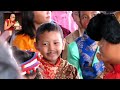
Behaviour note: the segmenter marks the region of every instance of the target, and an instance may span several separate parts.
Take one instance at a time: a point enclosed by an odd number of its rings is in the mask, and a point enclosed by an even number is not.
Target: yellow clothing
[[[36,50],[34,45],[35,39],[36,38],[32,39],[31,40],[30,36],[23,34],[19,34],[21,35],[16,35],[15,39],[13,41],[12,45],[17,47],[22,50],[31,50],[36,52],[38,50]]]

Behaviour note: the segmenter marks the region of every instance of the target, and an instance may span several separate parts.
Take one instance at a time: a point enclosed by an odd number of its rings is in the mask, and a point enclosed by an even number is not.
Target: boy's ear
[[[63,41],[62,50],[66,49],[65,48],[66,39],[64,37]]]

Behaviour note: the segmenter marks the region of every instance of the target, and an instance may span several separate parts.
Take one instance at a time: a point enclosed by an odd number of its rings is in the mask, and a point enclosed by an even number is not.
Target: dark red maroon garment
[[[65,28],[61,25],[59,25],[61,28],[63,32],[64,38],[71,33],[70,30],[69,30]],[[57,23],[56,22],[52,20],[53,23]]]
[[[64,38],[71,33],[70,30],[66,29],[67,28],[62,27],[62,25],[59,26],[62,28],[64,36]]]

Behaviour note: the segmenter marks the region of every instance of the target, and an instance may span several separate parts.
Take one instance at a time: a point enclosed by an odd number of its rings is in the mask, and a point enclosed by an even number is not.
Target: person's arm
[[[10,37],[10,33],[8,31],[4,31],[0,36],[0,39],[4,41],[8,41],[6,40]]]
[[[22,50],[31,50],[36,51],[35,46],[34,48],[34,44],[35,40],[34,39],[30,39],[28,36],[20,35],[16,35],[15,39],[13,40],[12,45],[17,47]]]
[[[7,30],[15,24],[13,23],[9,23],[11,24],[7,25],[7,21],[5,21],[4,26],[4,30]]]
[[[80,60],[78,48],[76,42],[73,42],[69,44],[68,47],[68,52],[67,50],[68,54],[67,52],[67,58],[68,62],[77,68],[78,72],[80,77],[83,78],[82,75],[79,63],[79,58]]]

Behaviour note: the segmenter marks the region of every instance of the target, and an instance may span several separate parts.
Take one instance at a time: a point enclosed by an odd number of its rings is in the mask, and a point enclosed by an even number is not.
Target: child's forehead
[[[38,36],[42,37],[46,38],[45,37],[49,38],[54,37],[52,38],[56,38],[60,36],[61,38],[61,33],[58,31],[46,31]]]
[[[50,31],[47,30],[40,35],[47,34],[48,34],[48,37],[50,37],[49,34],[54,35],[56,34],[54,33],[59,34],[60,34],[60,31],[56,30]]]

